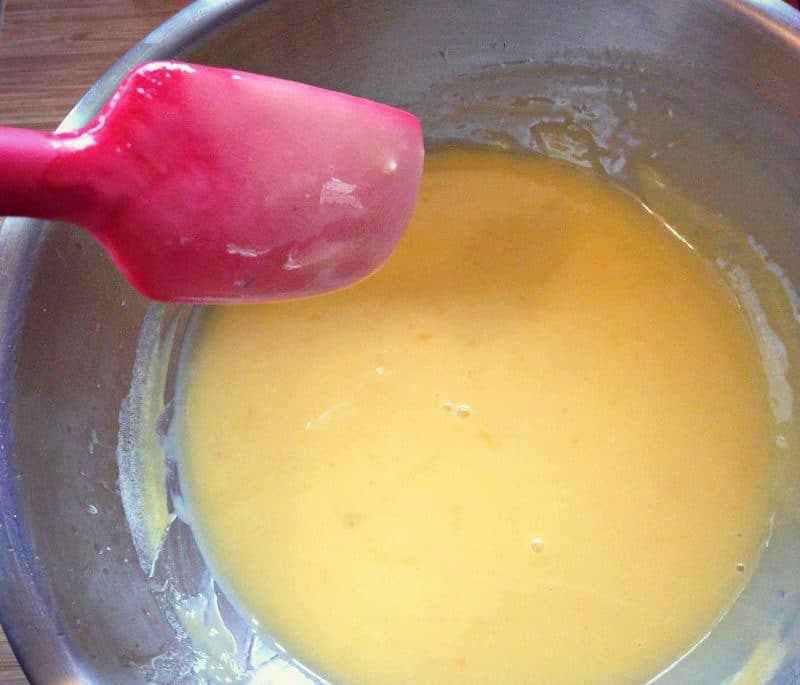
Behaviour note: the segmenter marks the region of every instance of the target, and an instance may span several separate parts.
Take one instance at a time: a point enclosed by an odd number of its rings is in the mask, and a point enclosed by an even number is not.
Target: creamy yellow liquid
[[[640,205],[598,177],[556,163],[492,153],[459,151],[429,154],[421,194],[409,233],[387,265],[371,279],[345,292],[303,302],[209,310],[203,317],[184,379],[181,476],[196,533],[219,580],[249,616],[308,667],[340,685],[615,685],[644,682],[671,663],[711,629],[743,585],[757,556],[769,512],[769,456],[772,437],[765,382],[753,335],[735,299],[714,270]]]

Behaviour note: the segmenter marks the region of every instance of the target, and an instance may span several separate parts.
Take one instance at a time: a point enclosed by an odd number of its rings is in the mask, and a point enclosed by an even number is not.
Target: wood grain
[[[16,659],[1,630],[0,631],[0,684],[5,685],[28,685],[28,681],[17,664]]]
[[[0,29],[0,124],[45,129],[53,129],[86,90],[113,62],[147,33],[189,2],[185,0],[8,0]]]
[[[53,130],[81,96],[111,64],[146,34],[180,9],[189,4],[188,0],[6,0],[5,10],[0,18],[0,125]],[[0,685],[29,685],[27,681],[0,629]]]

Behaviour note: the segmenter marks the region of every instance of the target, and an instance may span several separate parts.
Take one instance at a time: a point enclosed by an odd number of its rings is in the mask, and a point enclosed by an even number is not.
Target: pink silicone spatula
[[[370,274],[388,257],[409,221],[419,185],[423,162],[423,141],[420,123],[412,114],[370,101],[301,84],[258,75],[175,62],[153,62],[132,70],[96,118],[81,130],[54,134],[0,127],[0,214],[64,221],[80,225],[94,235],[132,285],[151,298],[164,301],[208,303],[259,301],[312,295],[345,286]]]

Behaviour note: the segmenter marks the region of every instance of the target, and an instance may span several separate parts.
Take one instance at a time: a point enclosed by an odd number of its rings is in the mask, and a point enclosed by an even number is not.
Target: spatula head
[[[411,113],[374,102],[297,83],[235,71],[171,62],[146,63],[132,71],[87,130],[94,142],[83,151],[76,173],[90,175],[104,198],[102,211],[86,221],[125,275],[141,292],[157,300],[210,303],[260,301],[308,296],[346,286],[370,274],[386,260],[408,223],[419,186],[424,156],[421,124]]]

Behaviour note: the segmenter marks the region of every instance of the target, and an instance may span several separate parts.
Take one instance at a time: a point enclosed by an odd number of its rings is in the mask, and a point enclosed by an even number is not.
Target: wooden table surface
[[[188,0],[6,0],[5,11],[0,18],[0,124],[52,130],[93,82],[120,56],[149,31],[188,4]],[[27,685],[27,682],[0,630],[0,685]]]
[[[0,124],[41,129],[53,129],[83,94],[114,61],[151,30],[188,4],[189,0],[5,0],[5,9],[0,18]],[[28,685],[28,683],[0,630],[0,685]]]

